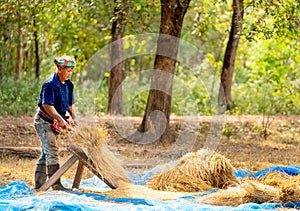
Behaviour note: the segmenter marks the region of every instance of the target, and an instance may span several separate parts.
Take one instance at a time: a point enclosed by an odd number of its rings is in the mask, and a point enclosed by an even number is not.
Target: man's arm
[[[68,124],[59,114],[56,110],[53,105],[47,104],[43,104],[43,108],[44,108],[47,114],[48,114],[58,122],[59,126],[63,128],[64,129],[66,129]]]
[[[68,111],[72,118],[74,125],[77,125],[76,116],[77,118],[76,111],[74,104],[68,106]]]

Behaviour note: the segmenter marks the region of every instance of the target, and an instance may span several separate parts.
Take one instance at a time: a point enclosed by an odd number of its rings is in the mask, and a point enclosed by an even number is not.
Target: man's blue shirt
[[[63,117],[65,117],[69,105],[73,105],[75,103],[74,96],[74,91],[73,93],[74,86],[71,80],[69,78],[63,85],[60,81],[57,72],[55,72],[43,83],[42,88],[38,102],[38,106],[44,111],[43,104],[46,104],[53,105],[57,112]]]

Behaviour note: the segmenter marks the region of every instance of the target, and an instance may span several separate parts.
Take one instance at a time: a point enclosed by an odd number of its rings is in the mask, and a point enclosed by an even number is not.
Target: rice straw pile
[[[258,181],[248,179],[250,180],[245,180],[242,184],[242,188],[246,191],[241,195],[243,203],[252,203],[250,202],[258,203],[262,203],[266,202],[273,203],[280,203],[279,197],[280,193],[280,192],[276,187],[268,185],[263,184]]]
[[[271,173],[268,173],[264,179],[246,179],[242,180],[240,185],[236,187],[225,190],[221,190],[215,193],[198,198],[200,202],[214,205],[229,206],[235,206],[246,203],[264,203],[268,202],[273,203],[285,203],[298,202],[300,199],[300,175],[296,176],[289,176],[281,172],[275,172]]]
[[[119,187],[116,189],[114,189],[107,191],[101,193],[104,194],[110,197],[117,198],[141,198],[145,199],[164,200],[171,200],[176,199],[183,196],[190,195],[192,194],[189,192],[174,192],[162,191],[154,190],[148,187],[140,185],[137,185],[121,181],[119,183]]]
[[[282,203],[286,203],[300,201],[300,173],[299,175],[291,177],[286,181],[282,183],[279,187],[280,191],[280,199]]]
[[[83,148],[89,158],[101,176],[112,183],[119,181],[119,187],[114,190],[107,191],[103,194],[113,197],[142,198],[148,199],[169,200],[193,193],[206,191],[214,189],[223,189],[216,192],[205,196],[197,197],[200,202],[214,205],[229,206],[236,206],[246,203],[263,203],[267,202],[282,203],[298,202],[300,199],[300,175],[296,176],[289,176],[280,172],[269,173],[263,179],[246,179],[238,180],[234,173],[234,169],[229,160],[217,153],[206,149],[202,149],[196,152],[186,154],[180,160],[178,164],[165,171],[153,176],[147,183],[152,189],[148,187],[132,184],[127,176],[125,171],[118,160],[106,145],[107,131],[98,127],[83,126],[74,130],[73,137],[76,144]]]
[[[228,159],[219,154],[206,149],[202,149],[196,152],[190,153],[183,156],[178,164],[165,171],[153,176],[147,183],[153,190],[173,191],[196,192],[202,191],[206,191],[211,190],[217,188],[226,188],[231,185],[238,183],[238,181],[234,173],[234,168],[230,163]]]
[[[231,187],[227,189],[221,190],[220,190],[217,192],[203,196],[199,197],[199,202],[207,204],[222,206],[237,206],[244,203],[243,202],[242,195],[245,194],[245,190],[243,189],[239,186],[235,187]]]
[[[282,172],[274,171],[276,172],[271,172],[265,175],[263,178],[259,179],[258,179],[262,184],[274,186],[279,187],[281,184],[289,179],[289,177],[286,173]]]
[[[82,126],[75,129],[73,134],[73,138],[76,144],[84,150],[87,156],[96,169],[102,177],[101,179],[105,178],[105,179],[111,183],[114,183],[119,180],[130,182],[130,179],[126,175],[125,169],[121,166],[119,161],[114,155],[108,148],[106,142],[107,135],[107,131],[99,127]]]

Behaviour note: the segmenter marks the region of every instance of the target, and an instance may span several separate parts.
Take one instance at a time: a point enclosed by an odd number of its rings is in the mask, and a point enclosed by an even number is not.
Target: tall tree
[[[150,89],[146,107],[142,122],[138,130],[146,135],[142,136],[143,141],[154,141],[158,140],[163,141],[169,139],[169,125],[171,109],[173,78],[175,70],[180,36],[183,22],[190,0],[161,0],[161,18],[160,31],[157,43],[157,51],[154,66],[154,70],[151,81],[151,87]]]
[[[239,40],[239,34],[242,30],[242,26],[244,10],[243,0],[233,0],[233,13],[232,17],[231,28],[229,38],[226,49],[224,57],[221,78],[218,100],[219,104],[225,104],[228,110],[230,107],[232,103],[231,95],[232,79],[234,71],[234,66]]]
[[[126,23],[129,7],[127,4],[127,0],[114,0],[115,5],[114,10],[114,14],[112,27],[111,32],[110,55],[110,69],[109,86],[108,101],[108,105],[107,114],[114,114],[118,115],[123,113],[123,109],[122,105],[123,99],[122,82],[124,78],[123,61],[123,38],[125,30]]]
[[[40,65],[39,48],[38,36],[37,31],[36,18],[34,15],[33,20],[33,31],[35,47],[35,68],[36,68],[35,72],[35,76],[38,80],[40,73]]]
[[[17,74],[19,78],[22,71],[23,52],[23,30],[21,24],[21,8],[20,1],[18,0],[17,3],[18,6],[17,11],[17,18],[18,36],[17,54],[16,67],[16,74]]]

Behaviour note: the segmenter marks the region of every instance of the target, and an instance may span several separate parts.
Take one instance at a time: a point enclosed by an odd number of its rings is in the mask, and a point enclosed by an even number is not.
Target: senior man
[[[56,71],[43,83],[38,102],[38,108],[34,120],[35,130],[41,141],[41,154],[36,166],[35,175],[35,189],[39,189],[46,181],[49,178],[60,168],[58,154],[57,137],[61,130],[61,128],[65,129],[71,125],[76,125],[76,114],[74,104],[75,103],[73,90],[74,86],[70,78],[74,69],[76,66],[76,60],[69,56],[63,56],[53,61],[56,66]],[[67,189],[61,184],[60,178],[52,187],[53,190],[63,190]],[[67,111],[71,117],[70,119],[66,115]]]

